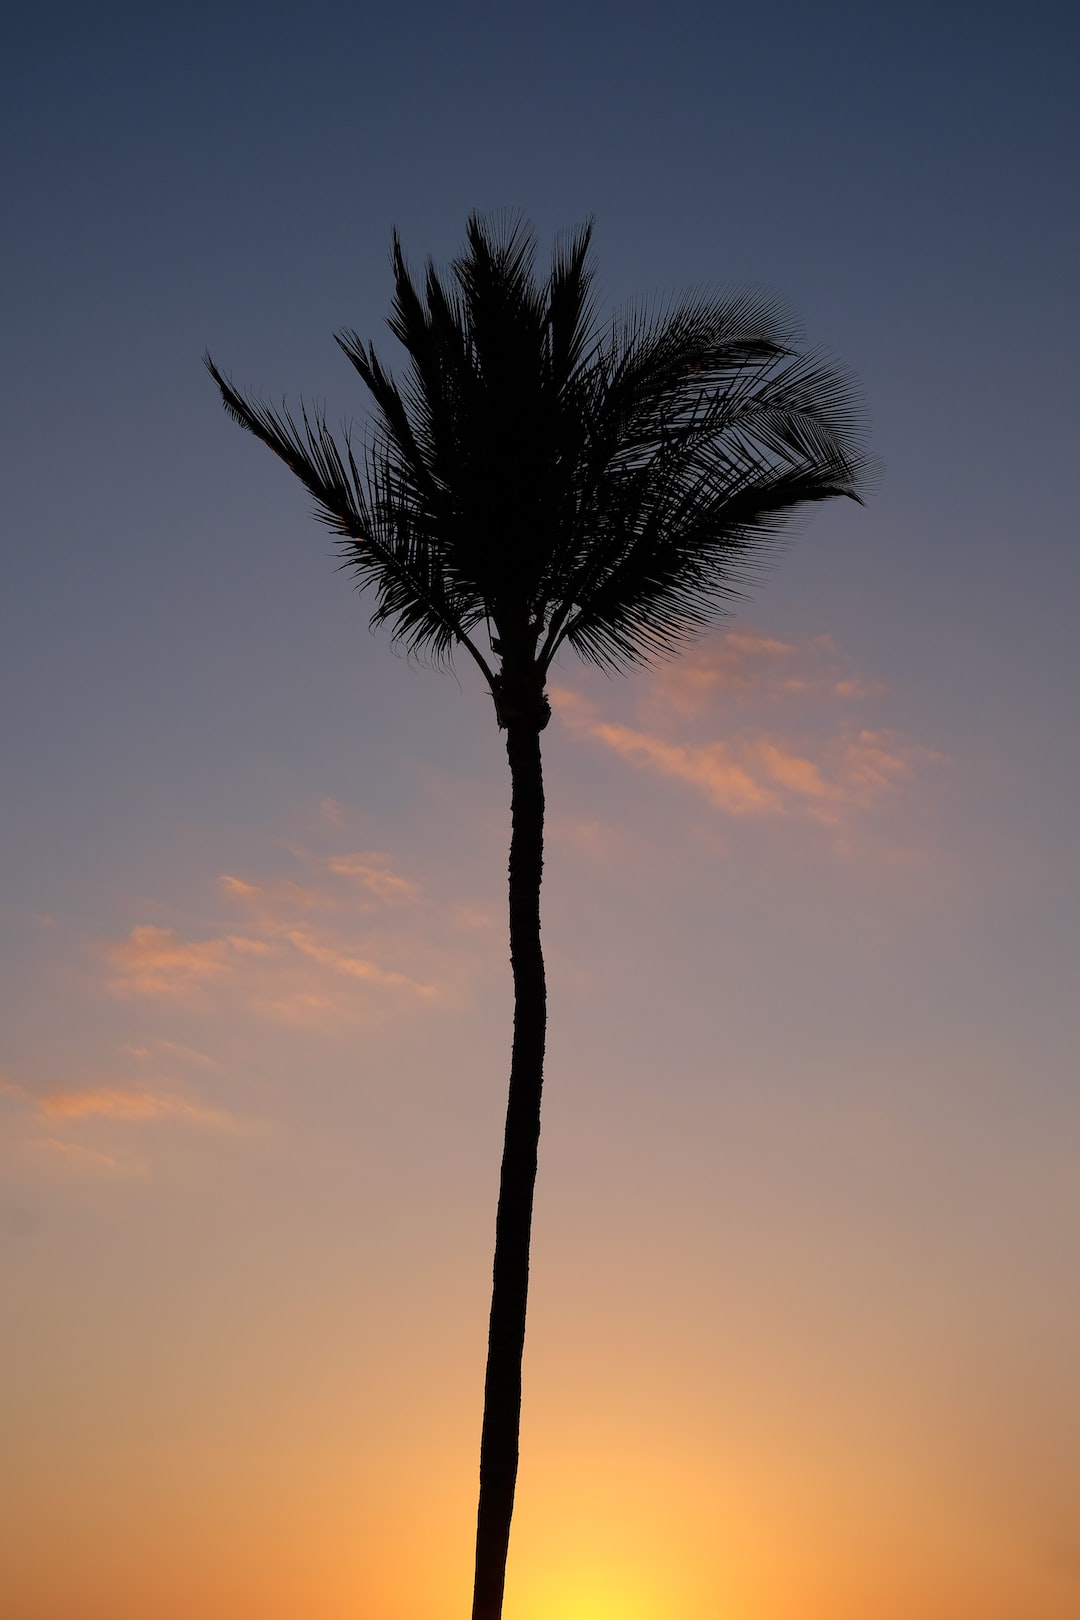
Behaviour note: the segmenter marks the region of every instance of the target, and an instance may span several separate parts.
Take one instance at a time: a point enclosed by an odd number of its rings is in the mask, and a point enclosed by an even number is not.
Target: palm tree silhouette
[[[227,412],[278,455],[314,496],[316,515],[339,539],[346,567],[376,596],[371,625],[385,624],[406,648],[444,662],[462,648],[482,672],[505,736],[513,794],[508,896],[515,1025],[497,1219],[481,1445],[473,1620],[500,1620],[518,1458],[522,1362],[546,1027],[546,992],[540,929],[544,805],[540,737],[551,715],[545,686],[552,659],[563,645],[602,668],[621,669],[669,654],[723,613],[774,548],[790,515],[806,503],[858,494],[866,470],[856,393],[849,377],[820,354],[798,352],[791,323],[771,298],[753,293],[690,295],[654,313],[643,307],[601,324],[592,298],[591,225],[558,244],[547,279],[537,281],[533,235],[521,221],[471,217],[465,249],[445,276],[429,261],[422,281],[414,281],[395,233],[391,255],[395,292],[388,326],[407,352],[408,368],[398,382],[353,331],[336,338],[372,396],[373,427],[358,455],[347,432],[339,445],[319,411],[292,414],[243,397],[206,356]]]

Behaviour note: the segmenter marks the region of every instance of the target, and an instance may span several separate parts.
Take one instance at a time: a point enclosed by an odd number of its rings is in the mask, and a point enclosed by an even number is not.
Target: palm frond
[[[469,632],[483,617],[483,606],[449,590],[444,572],[439,566],[437,549],[425,535],[423,521],[412,491],[402,485],[395,462],[368,446],[359,463],[347,432],[343,456],[321,412],[301,407],[300,424],[288,409],[246,399],[206,355],[205,365],[218,386],[226,413],[279,456],[315,499],[314,516],[335,535],[344,554],[343,565],[354,574],[359,590],[375,589],[376,599],[371,625],[389,624],[393,634],[413,652],[428,647],[437,659],[447,659],[455,642],[463,644],[490,677],[490,669],[469,638]]]
[[[639,326],[619,376],[608,375],[598,411],[600,422],[582,480],[582,530],[589,537],[563,571],[564,597],[549,626],[544,655],[551,656],[564,639],[594,661],[605,662],[604,619],[612,620],[611,662],[634,661],[629,648],[636,614],[641,628],[640,658],[655,655],[666,638],[673,647],[702,622],[696,601],[708,619],[743,590],[790,517],[809,501],[844,495],[858,499],[866,467],[859,396],[849,375],[819,354],[796,355],[778,341],[791,331],[775,307],[746,300],[711,307],[699,301],[675,310],[672,326]],[[761,503],[761,524],[747,524],[755,499]],[[751,338],[754,323],[766,336]]]
[[[547,360],[551,385],[561,390],[568,387],[580,367],[592,357],[598,343],[592,289],[595,277],[589,258],[593,225],[589,222],[556,244],[546,294]]]

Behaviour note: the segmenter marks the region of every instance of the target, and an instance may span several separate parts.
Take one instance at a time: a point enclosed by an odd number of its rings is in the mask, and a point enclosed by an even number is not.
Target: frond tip
[[[850,375],[817,352],[798,349],[793,321],[774,300],[756,293],[695,294],[654,312],[643,306],[602,324],[594,306],[590,225],[559,241],[547,276],[537,278],[535,240],[524,220],[468,220],[465,247],[444,274],[431,261],[415,279],[396,233],[390,250],[394,292],[388,324],[407,354],[400,381],[353,331],[336,339],[367,388],[371,427],[358,457],[347,431],[340,446],[319,411],[301,408],[298,416],[243,396],[206,356],[227,413],[276,453],[313,496],[316,517],[334,533],[359,587],[375,591],[374,624],[384,624],[411,649],[445,659],[465,647],[492,685],[500,668],[543,675],[561,644],[605,668],[666,655],[720,614],[751,584],[799,510],[837,496],[861,500],[870,474],[859,393]]]

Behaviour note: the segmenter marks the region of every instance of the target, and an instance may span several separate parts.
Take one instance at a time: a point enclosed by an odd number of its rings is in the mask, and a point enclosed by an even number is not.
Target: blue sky
[[[274,608],[303,579],[313,613],[325,610],[318,532],[299,550],[266,515],[302,501],[223,432],[197,358],[206,346],[244,382],[293,397],[306,390],[343,416],[362,409],[330,334],[346,323],[378,336],[386,308],[388,231],[397,224],[414,255],[451,256],[469,208],[522,208],[541,235],[595,214],[602,283],[614,303],[694,284],[749,280],[775,288],[801,312],[811,337],[844,357],[862,376],[886,476],[869,523],[839,512],[780,571],[768,594],[773,616],[828,598],[830,621],[889,674],[902,664],[928,704],[944,684],[963,725],[1024,733],[1035,701],[1050,725],[1066,723],[1074,556],[1064,500],[1070,437],[1076,211],[1068,206],[1071,153],[1067,8],[933,8],[605,8],[421,8],[394,15],[318,4],[310,9],[194,6],[175,16],[119,5],[100,17],[69,8],[16,32],[4,104],[18,163],[7,206],[18,254],[9,259],[8,523],[16,536],[7,649],[19,680],[15,725],[39,753],[43,725],[70,762],[115,747],[119,709],[177,769],[206,753],[223,701],[258,709],[232,651],[271,631]],[[301,735],[338,680],[323,666],[309,683],[282,665],[271,707]]]

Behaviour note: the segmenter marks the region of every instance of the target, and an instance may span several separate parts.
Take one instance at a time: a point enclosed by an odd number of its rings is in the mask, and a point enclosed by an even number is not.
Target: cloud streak
[[[419,893],[418,886],[392,870],[388,857],[378,852],[364,852],[326,857],[325,867],[331,873],[349,878],[374,899],[385,904],[400,904],[415,901]]]
[[[183,995],[234,974],[238,962],[255,957],[266,957],[272,948],[266,941],[232,935],[196,941],[184,940],[174,929],[138,924],[125,939],[107,946],[107,956],[116,971],[109,988],[120,994],[151,995]]]
[[[126,1162],[114,1155],[80,1142],[51,1137],[36,1138],[29,1145],[34,1152],[42,1152],[64,1167],[76,1171],[92,1171],[110,1174],[142,1174],[145,1167]]]
[[[116,1085],[50,1093],[39,1100],[38,1107],[41,1115],[54,1120],[77,1120],[92,1117],[131,1122],[170,1120],[199,1125],[220,1126],[229,1123],[229,1116],[223,1111],[196,1104],[178,1096],[162,1094],[147,1090],[129,1090]]]
[[[671,709],[686,715],[698,715],[723,705],[729,710],[733,702],[822,701],[848,703],[877,695],[882,688],[852,671],[830,636],[822,635],[798,643],[743,627],[705,641],[673,662],[659,666],[653,674],[648,700],[654,707]]]
[[[16,1106],[13,1128],[5,1132],[6,1146],[25,1165],[50,1166],[73,1173],[148,1174],[147,1164],[136,1154],[147,1146],[146,1128],[155,1133],[176,1127],[234,1135],[246,1133],[253,1122],[242,1120],[226,1109],[190,1097],[170,1083],[133,1085],[113,1078],[95,1084],[42,1090],[42,1086],[1,1078],[0,1093]]]
[[[388,988],[410,990],[424,996],[435,994],[434,987],[422,983],[402,973],[387,969],[366,958],[351,956],[323,943],[304,930],[291,930],[287,936],[289,942],[298,951],[321,965],[330,967],[334,972]]]
[[[216,882],[224,905],[243,914],[242,929],[223,927],[209,937],[190,938],[176,928],[140,923],[125,937],[102,946],[110,971],[106,988],[117,997],[166,1000],[189,1007],[229,1006],[281,1022],[306,1023],[319,1018],[350,1019],[375,1010],[380,997],[432,999],[441,993],[430,971],[417,971],[417,964],[439,956],[432,940],[449,921],[422,904],[421,886],[398,871],[388,855],[372,850],[319,854],[293,849],[290,854],[303,865],[300,877],[258,881],[226,872]],[[357,1002],[357,985],[367,993]]]
[[[638,696],[631,721],[609,719],[582,693],[560,686],[552,690],[552,705],[567,728],[579,738],[598,743],[633,766],[696,789],[718,810],[734,818],[799,818],[835,827],[857,812],[866,812],[904,788],[925,753],[894,733],[857,725],[850,708],[880,690],[850,671],[827,636],[801,644],[739,630],[710,643],[677,664],[662,666]],[[752,701],[754,726],[745,723]]]

